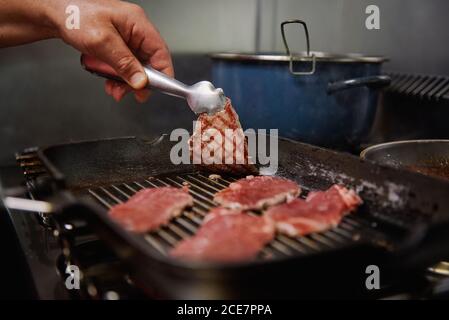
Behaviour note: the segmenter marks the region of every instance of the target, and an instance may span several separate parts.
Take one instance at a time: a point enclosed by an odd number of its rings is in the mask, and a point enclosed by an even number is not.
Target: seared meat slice
[[[354,210],[363,202],[354,191],[346,189],[345,187],[334,185],[326,191],[313,192],[309,194],[306,200],[300,199],[296,199],[288,203],[275,206],[267,210],[264,214],[275,223],[278,232],[291,236],[295,236],[306,235],[315,232],[320,232],[337,226],[345,215]]]
[[[234,210],[222,208],[214,208],[206,217],[201,227],[193,237],[182,241],[169,253],[173,256],[184,259],[195,260],[221,262],[236,262],[254,258],[263,247],[274,238],[274,226],[271,221],[262,216],[254,216],[246,214],[239,210]]]
[[[160,188],[150,188],[141,190],[134,195],[125,203],[117,205],[111,208],[109,212],[110,216],[128,230],[139,233],[142,233],[154,230],[168,223],[170,219],[181,214],[184,208],[193,205],[193,199],[189,194],[187,189],[182,189],[171,187],[162,187]]]
[[[199,168],[212,172],[220,172],[240,175],[245,174],[254,174],[258,172],[256,167],[249,159],[247,140],[245,136],[237,114],[232,106],[230,99],[227,98],[225,106],[223,110],[213,115],[209,115],[205,113],[199,116],[193,133],[189,141],[192,159],[194,164],[198,165]],[[220,134],[221,139],[216,139],[212,133]]]
[[[242,210],[261,210],[268,206],[280,203],[284,201],[293,199],[299,195],[301,191],[300,187],[293,181],[283,178],[267,176],[249,176],[230,184],[228,188],[222,190],[215,194],[214,200],[222,206],[230,208],[234,208]]]

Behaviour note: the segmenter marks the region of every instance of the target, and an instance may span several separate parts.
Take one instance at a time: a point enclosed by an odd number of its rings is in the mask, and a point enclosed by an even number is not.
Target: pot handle
[[[305,22],[301,20],[296,19],[292,20],[288,20],[281,23],[281,31],[282,37],[286,52],[289,57],[289,70],[292,75],[310,75],[315,73],[316,63],[316,58],[314,54],[310,55],[310,47],[309,34],[307,26]],[[309,71],[301,72],[294,71],[293,66],[294,57],[290,51],[286,37],[285,32],[285,25],[294,23],[301,24],[304,28],[305,33],[306,37],[307,49],[307,56],[311,58],[312,63],[312,67]]]
[[[327,89],[327,93],[330,94],[341,91],[354,88],[365,86],[378,89],[387,86],[391,83],[391,78],[386,75],[378,75],[376,76],[370,76],[359,78],[345,80],[333,82],[329,83]]]

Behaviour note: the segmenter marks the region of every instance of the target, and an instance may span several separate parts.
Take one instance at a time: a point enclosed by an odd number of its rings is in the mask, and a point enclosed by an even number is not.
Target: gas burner
[[[35,213],[38,224],[50,234],[53,238],[58,240],[61,252],[56,260],[56,271],[64,285],[70,274],[67,270],[69,266],[76,266],[80,272],[80,290],[66,289],[70,298],[78,300],[107,300],[142,299],[147,297],[136,287],[120,261],[98,238],[95,234],[90,231],[86,223],[82,220],[68,221],[58,228],[56,222],[51,214]],[[36,179],[48,176],[47,172],[36,154],[36,148],[31,148],[15,156],[25,176],[30,198],[37,198],[33,192],[36,183]]]

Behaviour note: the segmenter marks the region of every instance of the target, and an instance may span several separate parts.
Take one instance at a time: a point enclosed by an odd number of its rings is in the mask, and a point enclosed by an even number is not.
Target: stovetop
[[[135,286],[131,278],[126,272],[126,268],[108,247],[93,233],[85,232],[87,225],[64,225],[65,230],[71,232],[73,237],[70,245],[62,239],[55,227],[51,215],[30,213],[14,210],[8,210],[7,214],[11,221],[29,270],[31,279],[38,299],[82,299],[105,300],[130,299],[143,299],[148,298],[142,291]],[[397,288],[387,287],[383,289],[382,297],[386,299],[437,298],[449,298],[449,276],[443,274],[449,267],[445,265],[434,266],[437,270],[429,271],[419,277],[413,285],[407,284],[406,288]],[[46,175],[46,171],[35,155],[35,149],[29,149],[16,156],[23,175],[14,168],[2,171],[7,173],[9,183],[13,185],[23,182],[32,190],[35,179]],[[67,289],[66,280],[70,273],[66,271],[68,266],[78,266],[81,273],[80,289]],[[77,228],[83,228],[82,236],[76,233]],[[0,177],[5,185],[5,173]],[[31,190],[29,197],[34,197]]]
[[[138,299],[146,298],[142,292],[135,287],[119,260],[115,256],[93,233],[75,238],[71,247],[67,247],[61,239],[55,226],[53,218],[48,214],[29,213],[24,211],[4,209],[4,214],[8,217],[15,232],[29,272],[29,277],[35,298],[46,300],[89,299],[97,300]],[[2,167],[0,171],[0,178],[4,187],[13,187],[25,183],[31,191],[35,177],[47,174],[35,156],[34,149],[23,151],[17,158],[21,171],[14,167]],[[72,264],[80,267],[80,288],[67,289],[66,280],[70,274],[66,268]],[[28,196],[32,199],[34,193],[30,192]]]

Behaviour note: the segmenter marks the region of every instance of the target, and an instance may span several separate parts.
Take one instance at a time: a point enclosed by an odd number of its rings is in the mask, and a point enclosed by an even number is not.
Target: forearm
[[[48,10],[48,0],[0,0],[0,47],[5,47],[28,43],[57,36],[57,31],[49,17]]]
[[[136,4],[118,0],[0,0],[0,47],[12,46],[55,37],[59,38],[82,53],[91,55],[100,63],[106,63],[114,70],[117,75],[126,81],[127,85],[116,83],[109,83],[105,90],[119,101],[128,91],[134,90],[139,101],[143,101],[142,95],[147,84],[148,80],[141,63],[150,64],[156,69],[173,77],[173,67],[169,51],[164,41],[155,27],[148,19],[144,10]],[[67,9],[69,5],[77,10],[79,26],[71,27]]]

